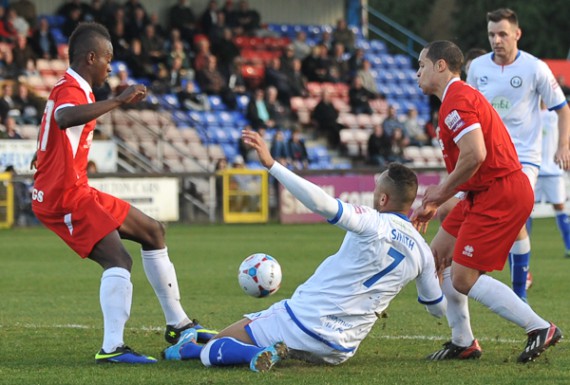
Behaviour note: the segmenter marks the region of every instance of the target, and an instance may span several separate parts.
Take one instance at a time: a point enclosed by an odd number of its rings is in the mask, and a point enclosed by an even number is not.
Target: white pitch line
[[[13,325],[0,325],[0,329],[9,327],[13,327],[29,329],[101,329],[101,327],[96,327],[87,325],[73,324],[38,325],[36,324],[15,324]],[[422,335],[372,335],[367,338],[390,340],[412,340],[435,341],[444,341],[449,340],[450,336]],[[524,342],[525,339],[522,335],[520,339],[491,338],[489,337],[478,337],[477,340],[485,342],[492,342],[514,344]],[[158,331],[163,331],[165,327],[149,326],[144,326],[142,327],[126,327],[127,330]]]

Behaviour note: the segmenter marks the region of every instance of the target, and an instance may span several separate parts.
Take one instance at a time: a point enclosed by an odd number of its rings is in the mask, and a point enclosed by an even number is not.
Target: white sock
[[[113,352],[117,348],[124,345],[123,335],[125,325],[130,315],[132,299],[132,284],[130,280],[130,272],[124,268],[114,267],[104,271],[102,275],[100,289],[100,301],[104,322],[104,336],[102,349],[107,353]]]
[[[528,304],[523,301],[507,286],[501,282],[487,275],[481,275],[469,292],[468,296],[486,306],[495,313],[525,329],[527,333],[534,330],[549,327],[550,323],[541,318],[532,310]]]
[[[442,290],[447,300],[447,311],[446,316],[452,332],[452,341],[455,345],[465,347],[470,346],[474,339],[470,323],[470,317],[468,305],[468,296],[465,295],[457,291],[453,286],[451,278],[451,267],[447,267],[442,273],[443,279],[442,286]]]
[[[182,327],[191,321],[181,306],[179,288],[175,269],[168,256],[167,248],[156,250],[141,250],[143,265],[147,278],[154,290],[162,307],[165,317],[167,325],[171,325],[175,327]]]

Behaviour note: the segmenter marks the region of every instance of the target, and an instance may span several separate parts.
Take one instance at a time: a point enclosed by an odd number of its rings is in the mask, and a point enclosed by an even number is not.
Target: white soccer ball
[[[239,267],[238,274],[238,280],[241,287],[248,295],[259,298],[268,296],[274,294],[279,288],[281,283],[282,275],[281,267],[275,258],[263,253],[257,253],[249,256],[243,261]]]

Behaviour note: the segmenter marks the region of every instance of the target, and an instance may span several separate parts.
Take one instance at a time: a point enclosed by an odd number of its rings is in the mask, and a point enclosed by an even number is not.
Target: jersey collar
[[[390,214],[395,215],[408,222],[410,222],[410,220],[407,215],[402,214],[397,212],[385,212],[382,214]]]
[[[514,63],[521,55],[521,50],[518,50],[517,54],[513,62]],[[492,62],[498,65],[494,60],[495,57],[495,53],[493,52],[492,51],[491,56]],[[511,62],[510,64],[512,64]]]
[[[445,90],[444,91],[441,99],[442,101],[444,100],[449,87],[453,83],[460,80],[460,78],[459,77],[455,77],[451,79],[446,86]]]
[[[77,81],[82,89],[87,92],[88,96],[91,92],[92,94],[92,89],[88,82],[80,75],[70,67],[69,67],[66,72]]]

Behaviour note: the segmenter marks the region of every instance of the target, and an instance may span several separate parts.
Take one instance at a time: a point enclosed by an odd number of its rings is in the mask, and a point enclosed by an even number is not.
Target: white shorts
[[[326,363],[336,365],[345,361],[354,355],[356,350],[348,352],[339,351],[316,339],[307,334],[297,326],[285,308],[286,299],[276,303],[269,308],[261,312],[246,314],[244,316],[252,321],[245,328],[250,337],[256,345],[261,347],[268,346],[280,341],[284,342],[290,350],[290,354],[291,358],[300,359],[307,361],[318,363]]]
[[[539,168],[536,166],[528,164],[522,164],[522,170],[523,172],[528,178],[532,188],[534,190],[537,183]]]
[[[539,176],[535,189],[535,202],[541,202],[553,204],[562,204],[567,200],[566,192],[565,179],[563,174],[559,176]]]

